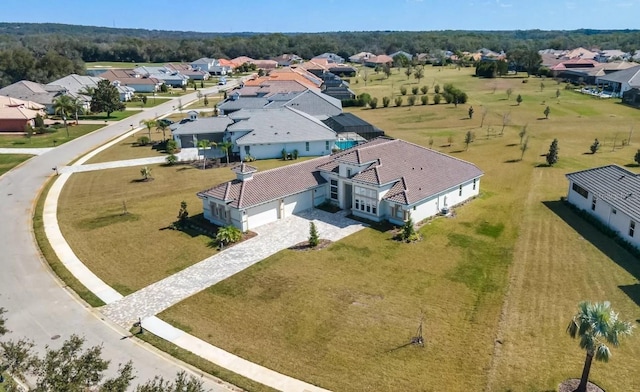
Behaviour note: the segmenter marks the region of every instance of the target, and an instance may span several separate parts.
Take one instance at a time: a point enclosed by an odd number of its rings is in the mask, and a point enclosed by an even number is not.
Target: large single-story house
[[[177,71],[163,66],[161,67],[151,67],[143,66],[141,67],[134,68],[134,72],[142,77],[158,79],[168,86],[177,87],[187,86],[189,77]]]
[[[24,132],[27,125],[34,126],[35,122],[34,120],[38,114],[42,115],[41,111],[28,109],[23,107],[0,106],[0,132]]]
[[[365,66],[374,68],[378,66],[382,66],[386,64],[387,64],[391,65],[393,62],[393,58],[389,56],[382,54],[384,55],[380,55],[372,57],[366,60],[364,63]]]
[[[245,160],[248,156],[259,159],[281,158],[283,150],[298,156],[317,156],[330,154],[337,138],[336,133],[318,119],[308,114],[288,106],[271,109],[244,109],[230,114],[229,117],[235,122],[227,127],[227,140],[234,144],[233,152],[237,154],[241,160]]]
[[[387,220],[400,226],[410,218],[416,223],[449,209],[478,195],[483,172],[473,164],[405,141],[377,138],[359,146],[333,155],[322,157],[275,169],[259,172],[252,166],[242,164],[234,168],[237,178],[197,193],[203,202],[204,217],[216,225],[232,225],[244,231],[284,218],[327,202],[333,203],[357,216],[375,221]]]
[[[330,63],[342,64],[345,60],[344,58],[334,53],[325,52],[325,53],[316,56],[311,59],[312,61],[316,59],[325,59]]]
[[[31,101],[45,106],[46,113],[53,114],[54,112],[53,104],[56,98],[62,95],[68,95],[73,99],[78,99],[86,101],[87,97],[70,92],[64,87],[57,85],[46,85],[26,80],[22,80],[0,89],[0,95],[6,96],[19,99],[26,101]]]
[[[85,97],[85,103],[86,101],[85,109],[89,110],[90,98],[88,93],[90,89],[95,89],[100,81],[105,79],[101,77],[87,76],[83,75],[71,74],[47,84],[54,86],[63,86],[68,92]],[[121,85],[117,83],[113,83],[119,94],[120,100],[124,102],[129,101],[133,98],[135,91],[133,88]]]
[[[359,63],[361,64],[368,59],[375,56],[375,54],[368,52],[360,52],[354,55],[353,55],[348,58],[349,62],[354,63]]]
[[[159,90],[162,83],[161,81],[153,77],[146,77],[136,73],[131,69],[114,69],[112,70],[108,70],[100,74],[99,77],[109,80],[116,86],[126,86],[133,89],[136,93],[155,92]]]
[[[603,85],[606,89],[622,96],[625,92],[634,88],[640,88],[640,65],[638,65],[603,76],[598,77],[595,82],[599,85]]]
[[[640,176],[626,169],[616,165],[609,165],[601,167],[566,174],[569,184],[567,201],[578,208],[583,210],[595,217],[608,227],[619,233],[621,238],[640,248]]]
[[[223,136],[228,126],[233,124],[233,120],[226,116],[208,117],[198,117],[198,113],[190,110],[188,118],[171,125],[172,136],[180,149],[191,148],[196,148],[199,140],[207,140],[211,142],[220,143],[224,140]],[[205,157],[220,157],[224,155],[220,150],[215,148],[205,152]]]
[[[206,70],[202,70],[198,68],[192,68],[189,64],[181,63],[166,63],[166,68],[176,71],[184,75],[188,76],[190,80],[196,80],[200,81],[209,79],[210,73]]]

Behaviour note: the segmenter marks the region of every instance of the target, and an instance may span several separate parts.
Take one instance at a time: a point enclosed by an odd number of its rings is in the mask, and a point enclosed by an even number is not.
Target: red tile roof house
[[[405,141],[385,138],[378,138],[348,150],[287,166],[262,172],[251,166],[242,164],[233,168],[237,175],[236,179],[197,193],[203,202],[204,216],[212,223],[223,226],[232,225],[244,231],[275,221],[314,207],[328,201],[360,217],[375,221],[387,220],[400,226],[411,217],[414,222],[419,222],[478,195],[483,172],[473,164]]]
[[[599,167],[566,174],[569,184],[567,201],[578,208],[595,217],[605,225],[618,233],[621,238],[640,249],[640,175],[616,165]]]

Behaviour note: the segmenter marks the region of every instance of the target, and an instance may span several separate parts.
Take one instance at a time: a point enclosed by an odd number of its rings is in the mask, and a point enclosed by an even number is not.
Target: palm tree
[[[74,112],[76,108],[74,101],[70,96],[66,95],[61,95],[56,98],[53,102],[54,113],[61,116],[63,120],[66,129],[67,137],[69,139],[69,133],[67,121],[69,114]]]
[[[595,303],[585,302],[579,304],[579,312],[572,319],[567,328],[567,331],[572,338],[580,338],[580,347],[586,351],[586,357],[580,382],[576,392],[586,392],[589,373],[593,358],[595,357],[596,361],[608,362],[611,356],[610,350],[606,343],[608,343],[616,347],[619,345],[619,337],[623,335],[630,335],[632,331],[633,325],[628,322],[623,322],[618,319],[618,314],[613,311],[608,301]]]
[[[142,178],[143,176],[143,181],[147,181],[152,178],[151,175],[151,168],[144,166],[140,171]]]
[[[223,227],[220,227],[217,232],[215,239],[219,244],[221,248],[228,244],[238,242],[242,237],[242,232],[237,228],[233,226],[227,226]]]
[[[206,148],[211,147],[216,147],[218,143],[210,141],[206,139],[202,139],[198,141],[197,146],[198,149],[202,149],[203,161],[203,169],[205,169],[206,161]]]
[[[150,140],[151,138],[151,129],[159,124],[153,119],[146,119],[140,121],[140,124],[144,124],[147,128],[148,132],[148,136]]]
[[[156,129],[158,129],[162,131],[163,137],[163,141],[165,141],[166,140],[165,133],[168,128],[168,126],[165,122],[159,121],[161,122],[156,122]]]
[[[227,165],[229,162],[229,152],[233,146],[233,143],[230,141],[224,141],[217,145],[224,153],[225,151]]]

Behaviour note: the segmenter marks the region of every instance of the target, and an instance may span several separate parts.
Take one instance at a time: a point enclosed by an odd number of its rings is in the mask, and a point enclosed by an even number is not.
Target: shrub
[[[177,151],[178,150],[177,143],[175,140],[171,139],[169,140],[167,140],[165,144],[165,151],[170,154],[175,154]]]
[[[160,87],[160,91],[164,93],[168,92],[168,87],[167,85],[163,83]]]
[[[309,246],[314,247],[318,246],[319,242],[319,237],[316,226],[314,222],[310,222],[309,239],[308,238]]]
[[[167,165],[172,166],[177,162],[177,156],[173,154],[169,154],[171,155],[167,156],[166,161]]]
[[[383,96],[383,107],[385,107],[385,108],[389,106],[391,98],[390,100],[390,98],[385,96],[384,98]]]
[[[441,93],[440,92],[440,85],[438,84],[437,83],[434,87],[434,92],[437,94]]]
[[[378,103],[378,99],[373,97],[369,103],[370,108],[372,109],[376,109]]]
[[[299,153],[297,149],[294,149],[292,152],[292,156],[294,160],[297,160],[299,155]]]
[[[226,226],[218,229],[215,239],[221,247],[224,247],[225,245],[237,242],[242,238],[242,232],[237,228],[233,226]]]
[[[281,151],[281,156],[282,160],[287,160],[287,154],[288,156],[286,149],[283,148]]]
[[[419,91],[419,87],[415,86],[413,87],[412,88],[412,93],[413,95],[417,95]]]
[[[182,201],[180,204],[180,209],[178,213],[177,219],[179,224],[184,224],[188,220],[189,214],[187,209],[187,205],[186,201]]]
[[[415,241],[419,239],[419,237],[415,230],[413,222],[411,218],[409,218],[404,224],[401,231],[399,236],[402,241],[407,242],[411,242]]]
[[[150,139],[148,136],[142,136],[137,139],[137,144],[140,146],[145,146],[149,144],[151,140]]]
[[[427,105],[428,103],[428,97],[427,95],[423,95],[421,98],[421,101],[422,105]]]
[[[407,94],[407,90],[405,86],[402,86],[400,89],[401,95],[403,95],[403,96]]]
[[[429,87],[427,86],[422,86],[420,90],[421,90],[422,94],[427,94]]]
[[[436,93],[433,98],[434,104],[438,105],[441,101],[441,95]]]
[[[415,105],[416,99],[417,98],[413,95],[412,95],[408,97],[408,105],[411,106]]]
[[[640,149],[638,149],[634,157],[634,161],[638,164],[640,165]]]
[[[403,102],[403,98],[400,96],[395,99],[395,104],[397,107],[401,106]]]
[[[357,106],[365,106],[371,101],[371,97],[370,94],[366,93],[361,93],[357,98],[357,100],[359,100],[361,104]]]

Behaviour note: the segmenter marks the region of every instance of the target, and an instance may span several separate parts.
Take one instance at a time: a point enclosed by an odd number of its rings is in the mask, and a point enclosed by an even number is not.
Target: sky
[[[571,30],[583,28],[596,29],[640,29],[640,0],[369,0],[242,0],[223,2],[200,0],[112,0],[105,1],[82,0],[1,0],[0,22],[60,23],[110,27],[209,32],[307,32],[393,30],[425,31],[442,30]]]

